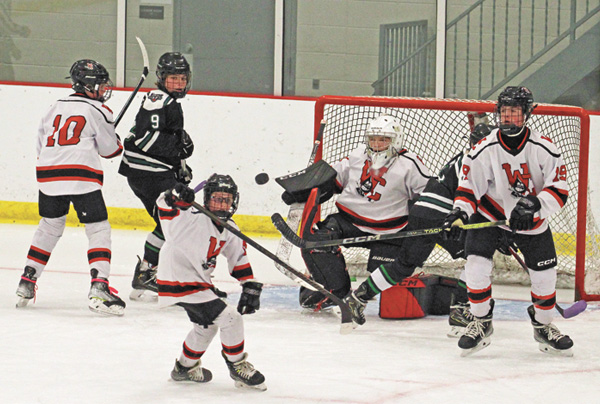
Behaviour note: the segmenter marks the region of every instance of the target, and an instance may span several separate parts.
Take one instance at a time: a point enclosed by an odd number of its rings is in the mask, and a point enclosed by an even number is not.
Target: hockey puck
[[[255,182],[260,185],[266,184],[269,180],[269,178],[268,174],[264,173],[260,173],[255,176]]]

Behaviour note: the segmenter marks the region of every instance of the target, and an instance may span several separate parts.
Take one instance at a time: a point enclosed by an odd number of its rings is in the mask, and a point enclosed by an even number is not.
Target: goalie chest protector
[[[404,279],[401,283],[383,291],[380,296],[380,304],[379,317],[386,319],[400,319],[421,318],[428,314],[437,315],[449,314],[449,308],[452,296],[458,285],[458,279],[435,275],[418,274]]]

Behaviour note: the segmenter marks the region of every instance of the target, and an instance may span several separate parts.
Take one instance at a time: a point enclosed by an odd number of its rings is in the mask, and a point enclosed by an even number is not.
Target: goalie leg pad
[[[340,249],[336,247],[335,251],[311,250],[302,250],[302,256],[314,280],[322,285],[325,289],[330,290],[338,297],[342,298],[350,291],[350,278],[347,272],[345,261]]]

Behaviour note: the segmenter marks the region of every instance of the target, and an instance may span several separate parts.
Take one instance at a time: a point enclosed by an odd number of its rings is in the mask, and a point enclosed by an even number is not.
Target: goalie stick
[[[252,239],[228,223],[222,220],[209,210],[196,202],[192,202],[192,206],[229,231],[233,234],[247,243],[266,256],[286,269],[287,273],[290,273],[302,280],[316,290],[322,293],[339,306],[341,313],[341,323],[340,334],[347,334],[351,332],[353,328],[352,314],[348,305],[340,298],[330,292],[321,285],[294,268],[282,260]]]
[[[557,303],[555,303],[555,306],[560,315],[564,318],[571,318],[579,314],[584,311],[587,307],[587,302],[584,300],[579,300],[569,307],[564,309]],[[525,271],[529,272],[526,264],[519,254],[510,246],[508,248],[511,254]]]
[[[287,225],[292,233],[297,233],[305,203],[293,203],[290,207],[287,217]],[[292,252],[293,245],[287,238],[282,237],[279,242],[276,254],[282,261],[288,263]],[[326,121],[322,119],[308,162],[307,167],[313,164],[315,160],[320,144],[321,146],[324,131],[326,126]],[[285,275],[289,277],[289,276],[285,267],[279,263],[275,262],[276,268]],[[315,290],[312,286],[305,284],[301,285],[313,290]],[[301,278],[295,278],[299,280]]]
[[[306,240],[297,235],[285,222],[283,218],[279,213],[275,213],[271,217],[272,222],[281,234],[294,245],[300,248],[317,248],[329,246],[344,246],[354,244],[395,239],[436,234],[445,230],[441,227],[424,229],[413,230],[390,234],[380,234],[376,235],[352,237],[348,238],[331,240],[313,241]],[[504,221],[488,222],[462,225],[461,228],[466,230],[500,226],[503,225],[508,225],[508,221]]]
[[[149,62],[147,52],[144,44],[140,38],[136,36],[136,39],[139,45],[142,54],[144,66],[142,73],[141,78],[138,84],[130,96],[117,117],[114,123],[114,126],[117,127],[127,109],[129,107],[144,81],[148,75],[149,71]]]

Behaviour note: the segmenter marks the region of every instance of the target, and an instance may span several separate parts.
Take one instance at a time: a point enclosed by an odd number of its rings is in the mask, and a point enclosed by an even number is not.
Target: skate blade
[[[27,304],[33,299],[28,299],[23,297],[19,297],[19,298],[16,304],[16,308],[21,308],[27,306]]]
[[[130,300],[135,301],[148,302],[153,303],[158,301],[158,296],[159,295],[154,292],[144,289],[133,289],[130,294],[129,297]]]
[[[338,306],[332,306],[322,309],[316,309],[305,307],[302,308],[301,314],[306,315],[334,315],[340,317],[341,317],[341,311]]]
[[[352,322],[348,323],[342,323],[340,327],[340,334],[345,335],[349,334],[358,326],[356,323]]]
[[[461,356],[462,357],[466,357],[471,355],[487,347],[491,344],[491,340],[490,337],[485,337],[487,338],[482,339],[480,343],[476,346],[470,349],[462,349]]]
[[[244,389],[261,391],[265,391],[267,390],[267,386],[264,382],[258,385],[256,385],[252,386],[240,381],[235,381],[235,387],[237,388]]]
[[[94,298],[92,298],[89,302],[88,306],[91,311],[105,316],[124,316],[124,307],[122,307],[117,305],[107,306],[104,305],[102,300]]]
[[[459,338],[463,335],[466,328],[466,327],[455,326],[451,326],[451,330],[447,333],[447,337],[452,338]]]
[[[572,348],[570,348],[562,350],[556,349],[550,346],[543,343],[539,343],[538,347],[540,351],[546,353],[550,355],[568,357],[572,357],[574,353],[573,352]]]

